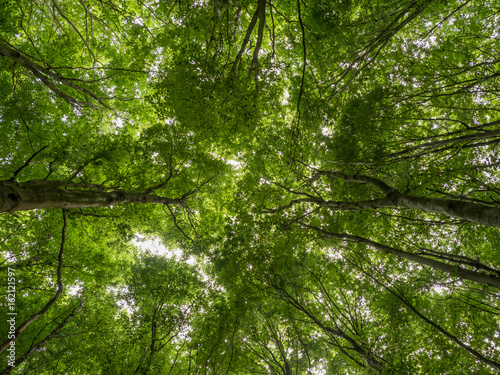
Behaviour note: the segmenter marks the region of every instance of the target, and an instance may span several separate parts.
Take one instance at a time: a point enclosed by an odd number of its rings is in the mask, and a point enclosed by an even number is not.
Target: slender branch
[[[342,85],[345,87],[365,68],[372,62],[380,51],[387,43],[390,39],[422,13],[428,5],[435,0],[429,0],[424,2],[401,22],[395,27],[392,26],[399,20],[407,14],[409,10],[415,7],[419,3],[416,1],[412,1],[410,7],[401,11],[393,22],[374,39],[369,43],[364,52],[360,51],[357,58],[350,64],[335,82],[328,86],[334,86],[335,89],[352,70],[353,74],[346,84]],[[378,50],[375,56],[370,59],[359,69],[356,68],[357,64],[367,60],[368,56],[377,49]],[[337,91],[334,91],[331,96],[335,95]]]
[[[16,340],[23,331],[32,323],[38,319],[46,313],[50,308],[59,298],[63,291],[62,275],[63,259],[63,254],[65,241],[66,229],[67,228],[66,211],[62,209],[63,217],[63,222],[62,235],[60,249],[58,256],[57,279],[57,289],[55,294],[53,298],[38,312],[34,314],[20,325],[16,330],[13,337],[5,341],[0,348],[0,353],[4,351],[9,346],[12,341]]]
[[[54,7],[61,16],[61,17],[67,21],[68,23],[78,35],[87,49],[91,55],[93,59],[95,65],[96,59],[96,58],[94,54],[88,45],[86,40],[85,40],[78,29],[66,16],[62,11],[58,5],[55,0],[51,0]]]
[[[245,50],[246,46],[250,40],[250,38],[256,23],[259,16],[259,6],[257,6],[257,8],[255,12],[247,29],[247,31],[244,39],[240,49],[234,62],[233,61],[233,66],[230,73],[231,76],[235,73],[237,66]]]
[[[364,346],[340,329],[335,329],[325,325],[305,306],[297,299],[292,296],[285,290],[277,285],[271,285],[278,293],[283,300],[289,303],[298,310],[301,311],[315,323],[320,328],[327,334],[337,338],[342,338],[352,345],[351,349],[361,355],[369,366],[378,372],[381,373],[383,369],[382,363],[375,359],[373,353],[364,349]]]
[[[77,177],[80,172],[90,163],[93,161],[95,161],[95,158],[92,158],[79,167],[74,173],[67,181],[70,182]]]
[[[85,300],[80,300],[80,302],[64,320],[60,323],[43,339],[34,345],[32,344],[28,350],[23,354],[16,359],[14,363],[14,367],[9,366],[0,373],[0,375],[6,375],[12,372],[17,366],[23,362],[28,358],[36,351],[43,347],[46,343],[55,337],[59,335],[59,333],[75,314],[83,305],[85,302]]]
[[[150,187],[146,189],[144,193],[147,194],[149,194],[154,191],[161,188],[165,187],[174,176],[175,178],[175,175],[170,171],[168,178],[164,181],[159,184]]]
[[[11,181],[14,181],[18,174],[27,166],[28,166],[31,161],[41,152],[45,149],[49,147],[47,146],[48,145],[44,146],[36,152],[19,168],[14,172],[12,178],[11,176]]]
[[[100,110],[106,110],[116,112],[115,110],[104,103],[102,98],[99,97],[90,90],[86,88],[79,86],[69,82],[68,79],[32,61],[23,55],[19,50],[8,47],[6,44],[0,42],[0,54],[12,60],[30,71],[46,86],[55,94],[72,106],[76,107],[85,106],[94,108]],[[88,95],[98,102],[100,106],[90,102],[80,100],[65,93],[54,84],[49,78],[49,77],[66,86]]]
[[[462,342],[459,338],[454,335],[450,333],[439,325],[419,312],[400,291],[396,287],[397,293],[391,288],[387,286],[372,275],[370,274],[361,267],[359,265],[355,265],[355,267],[372,279],[372,280],[395,296],[410,310],[416,315],[438,331],[450,340],[471,354],[482,362],[499,370],[500,370],[500,363],[485,357],[481,354],[468,345]]]
[[[339,172],[329,171],[317,170],[310,179],[311,183],[312,182],[316,181],[319,177],[324,176],[335,178],[342,179],[347,182],[354,182],[358,183],[367,184],[377,187],[381,192],[387,195],[396,192],[396,190],[382,181],[371,177],[360,175],[347,175]]]
[[[314,226],[302,224],[305,227],[313,230],[319,233],[326,238],[345,240],[365,245],[388,254],[391,254],[432,268],[449,274],[456,277],[495,287],[500,289],[500,277],[489,275],[475,271],[468,270],[457,266],[438,261],[413,253],[398,249],[361,237],[344,233],[333,233]]]
[[[303,56],[302,67],[302,71],[301,84],[297,104],[297,111],[298,115],[297,126],[298,128],[300,124],[300,119],[301,115],[300,106],[301,99],[304,91],[304,84],[307,61],[306,41],[304,24],[302,18],[301,8],[300,4],[300,0],[296,0],[296,4],[297,2],[298,20],[301,27],[302,38]]]
[[[163,211],[164,209],[165,205],[168,209],[172,218],[173,218],[174,224],[185,237],[191,241],[194,242],[194,240],[185,233],[182,228],[178,225],[177,220],[175,215],[171,209],[168,203],[163,206]]]
[[[258,55],[261,48],[262,43],[263,39],[263,34],[266,23],[266,0],[258,0],[258,5],[257,9],[259,20],[258,32],[257,36],[257,40],[252,59],[252,63],[254,66],[255,72],[254,79],[257,87],[258,81],[258,76],[259,68]]]

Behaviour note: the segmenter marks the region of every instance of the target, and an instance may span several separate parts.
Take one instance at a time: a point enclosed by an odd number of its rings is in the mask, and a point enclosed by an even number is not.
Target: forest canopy
[[[389,0],[226,1],[222,0],[5,0],[0,2],[0,159],[1,374],[261,374],[278,375],[375,374],[487,374],[500,372],[500,33],[500,6],[493,1]]]

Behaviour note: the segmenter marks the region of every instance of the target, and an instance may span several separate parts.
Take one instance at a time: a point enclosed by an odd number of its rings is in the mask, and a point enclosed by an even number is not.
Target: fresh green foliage
[[[251,1],[20,0],[0,2],[0,229],[1,311],[16,313],[13,331],[5,320],[0,325],[0,374],[267,374],[300,375],[353,374],[488,374],[500,371],[500,256],[500,114],[499,7],[493,2],[358,0],[293,2]],[[6,357],[15,345],[14,360]]]

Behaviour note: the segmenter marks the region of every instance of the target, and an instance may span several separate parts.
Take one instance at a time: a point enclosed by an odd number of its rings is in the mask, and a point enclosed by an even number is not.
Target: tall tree
[[[498,113],[499,71],[498,7],[492,2],[415,0],[275,2],[269,1],[75,1],[71,2],[18,0],[0,3],[0,124],[4,140],[0,146],[0,269],[11,276],[0,306],[16,310],[14,331],[0,324],[2,373],[204,374],[449,373],[492,373],[500,368],[498,333],[500,271],[497,250],[500,243],[499,168],[500,117]],[[7,349],[15,346],[15,360],[6,362]],[[154,252],[145,245],[152,240],[159,244]]]

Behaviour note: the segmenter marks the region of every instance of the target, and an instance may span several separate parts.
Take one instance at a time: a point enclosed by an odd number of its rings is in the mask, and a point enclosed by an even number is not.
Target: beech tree
[[[14,326],[0,324],[1,374],[95,373],[100,374],[374,374],[494,373],[500,370],[499,338],[500,234],[499,144],[500,140],[498,6],[492,2],[367,0],[290,2],[254,1],[46,1],[17,0],[0,3],[0,124],[3,136],[0,146],[0,235],[3,311],[16,314]]]

